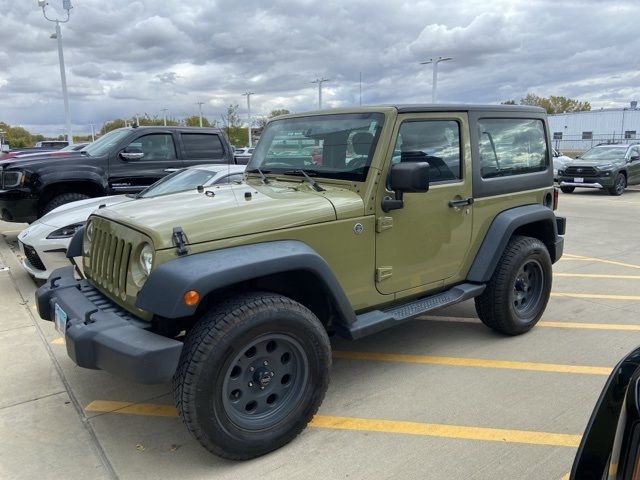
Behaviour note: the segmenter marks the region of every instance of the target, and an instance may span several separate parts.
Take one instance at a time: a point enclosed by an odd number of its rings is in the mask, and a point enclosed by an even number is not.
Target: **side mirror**
[[[395,199],[385,197],[382,202],[382,207],[383,211],[387,212],[391,210],[403,208],[403,193],[426,192],[429,190],[429,171],[430,167],[428,162],[405,162],[392,165],[390,173],[389,186],[395,193]]]
[[[631,162],[640,160],[640,156],[636,155],[632,156],[631,156],[629,160],[631,161]]]

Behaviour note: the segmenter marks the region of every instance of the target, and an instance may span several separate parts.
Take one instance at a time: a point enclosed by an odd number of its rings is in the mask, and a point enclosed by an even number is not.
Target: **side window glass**
[[[168,134],[150,134],[138,138],[131,142],[126,149],[127,152],[134,153],[140,152],[144,154],[141,161],[176,160],[176,153],[172,135]]]
[[[393,151],[392,163],[425,161],[430,164],[430,183],[453,181],[461,178],[461,155],[459,123],[455,121],[443,120],[431,120],[427,121],[407,121],[401,125],[397,141]]]
[[[215,182],[215,184],[227,184],[241,182],[244,180],[244,174],[232,174],[226,176]]]
[[[543,171],[547,168],[547,148],[543,124],[541,120],[511,119],[480,119],[478,123],[478,132],[481,170],[481,177],[486,178],[508,176]]]
[[[184,133],[181,135],[187,159],[220,159],[223,155],[223,147],[220,139],[218,135],[212,134]]]

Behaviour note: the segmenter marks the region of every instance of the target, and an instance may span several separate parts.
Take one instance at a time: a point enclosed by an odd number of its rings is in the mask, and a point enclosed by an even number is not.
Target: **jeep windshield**
[[[270,122],[265,129],[247,167],[248,172],[260,170],[265,173],[300,176],[302,170],[313,176],[358,181],[364,181],[369,169],[384,120],[383,113],[357,113],[355,114],[334,114],[282,119]]]

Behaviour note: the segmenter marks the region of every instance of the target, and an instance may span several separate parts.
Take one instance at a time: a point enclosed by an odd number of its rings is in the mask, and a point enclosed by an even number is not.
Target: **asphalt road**
[[[50,322],[38,321],[33,305],[34,283],[20,268],[14,247],[20,225],[0,223],[0,262],[11,269],[0,273],[0,445],[0,478],[102,478],[329,479],[562,479],[568,474],[584,427],[609,371],[625,353],[640,344],[640,191],[627,191],[621,198],[587,191],[561,196],[559,213],[568,219],[564,258],[554,268],[553,296],[541,323],[527,335],[506,338],[481,325],[470,301],[356,342],[333,339],[334,365],[329,393],[312,425],[287,447],[258,459],[241,463],[222,460],[209,454],[193,440],[174,413],[168,385],[150,387],[129,383],[103,372],[79,369],[67,357],[64,344]]]

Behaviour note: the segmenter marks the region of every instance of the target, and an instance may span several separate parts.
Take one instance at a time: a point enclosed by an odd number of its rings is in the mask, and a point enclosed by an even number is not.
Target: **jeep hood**
[[[174,227],[181,227],[187,238],[187,243],[192,244],[332,221],[337,219],[364,215],[364,205],[360,195],[343,188],[328,187],[324,192],[316,192],[304,185],[291,186],[291,182],[272,182],[268,185],[251,186],[246,184],[206,188],[204,193],[198,193],[196,189],[160,197],[139,200],[101,209],[95,214],[129,226],[148,235],[158,250],[175,247],[172,237]]]

